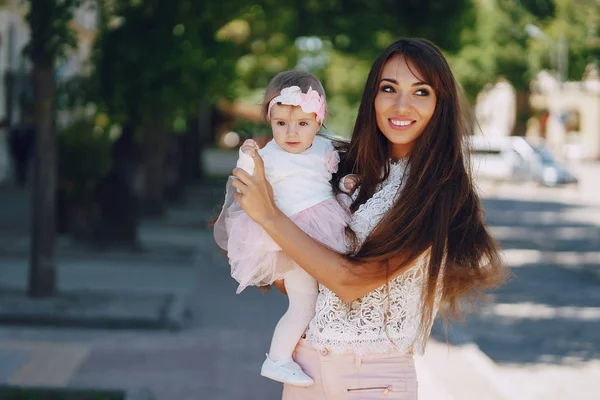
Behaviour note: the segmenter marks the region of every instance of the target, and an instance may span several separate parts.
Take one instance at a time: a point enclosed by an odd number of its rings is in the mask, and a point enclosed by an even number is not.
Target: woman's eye
[[[392,86],[388,85],[383,85],[380,89],[380,91],[388,93],[392,93],[395,92],[394,88]]]
[[[419,89],[414,93],[417,94],[419,96],[428,96],[430,94],[429,90],[425,89]]]

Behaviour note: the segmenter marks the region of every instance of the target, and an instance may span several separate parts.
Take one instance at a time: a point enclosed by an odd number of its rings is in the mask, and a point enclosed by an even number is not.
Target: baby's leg
[[[289,306],[287,311],[279,321],[275,329],[269,353],[269,358],[274,361],[291,357],[297,343],[314,315],[318,290],[318,285],[315,279],[298,266],[284,275],[286,289],[289,301]]]

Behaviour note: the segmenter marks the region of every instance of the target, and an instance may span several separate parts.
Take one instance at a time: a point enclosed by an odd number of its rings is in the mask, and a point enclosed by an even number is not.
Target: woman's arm
[[[328,288],[344,301],[351,301],[361,297],[384,284],[386,278],[374,278],[368,279],[356,276],[351,270],[352,264],[340,254],[330,249],[312,238],[299,228],[277,208],[273,200],[272,189],[265,177],[263,160],[254,150],[251,154],[255,162],[254,177],[239,168],[234,169],[233,174],[236,178],[231,184],[239,191],[234,196],[246,213],[256,222],[262,226],[282,250],[319,282]]]

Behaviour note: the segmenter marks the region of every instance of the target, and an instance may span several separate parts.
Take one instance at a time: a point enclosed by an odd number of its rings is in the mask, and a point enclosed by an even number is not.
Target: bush
[[[93,121],[80,118],[58,132],[58,163],[59,189],[69,201],[88,201],[92,198],[96,185],[109,172],[111,161],[111,145],[112,141],[108,130],[94,125]]]

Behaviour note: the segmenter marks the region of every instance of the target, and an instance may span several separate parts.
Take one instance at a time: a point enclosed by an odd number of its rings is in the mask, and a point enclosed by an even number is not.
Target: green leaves
[[[569,41],[569,79],[580,80],[587,64],[600,59],[600,3],[596,0],[523,0],[518,2],[506,0],[498,0],[493,2],[476,2],[474,10],[474,23],[463,31],[462,48],[458,53],[451,56],[452,65],[459,79],[472,97],[488,82],[504,76],[514,84],[518,90],[526,91],[531,80],[541,68],[556,69],[557,48],[561,35]],[[539,27],[541,34],[537,37],[528,37],[525,26],[532,24]]]
[[[228,19],[236,15],[226,3],[220,8],[218,2],[199,2],[192,0],[149,0],[134,3],[130,0],[112,0],[109,8],[104,8],[105,20],[120,18],[124,23],[111,29],[104,29],[98,39],[94,56],[94,81],[101,102],[112,115],[122,120],[138,116],[161,113],[169,124],[182,115],[194,114],[200,101],[228,93],[228,85],[233,79],[236,59],[242,54],[237,45],[249,35],[247,21],[231,19],[227,25]]]
[[[62,57],[69,48],[76,46],[76,42],[68,23],[72,20],[75,8],[82,4],[82,0],[41,1],[27,0],[30,5],[27,20],[31,29],[31,39],[25,51],[30,57],[34,63],[52,64],[58,58]]]

